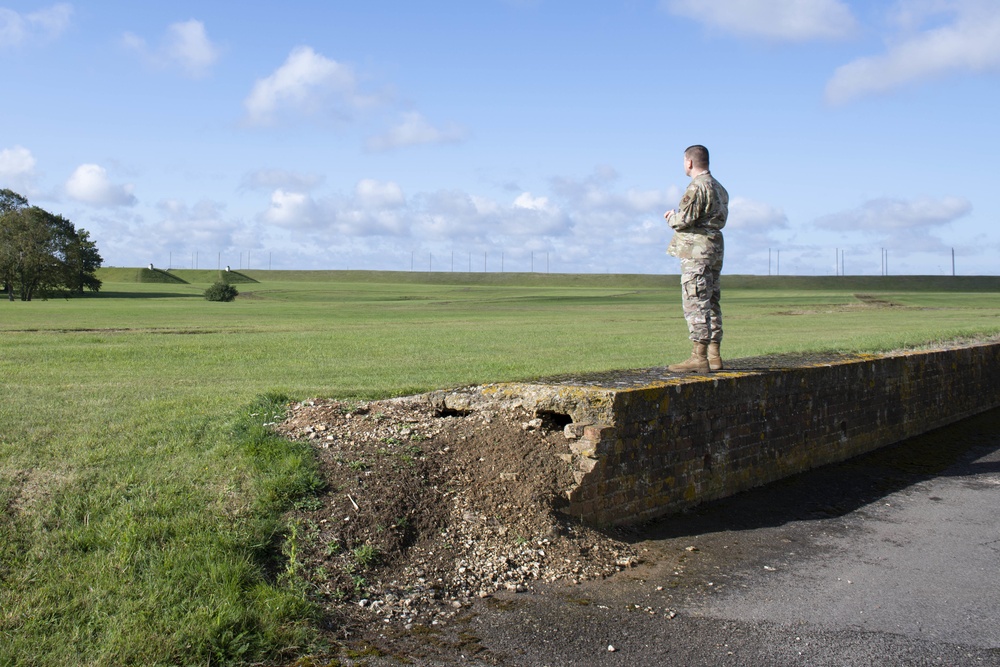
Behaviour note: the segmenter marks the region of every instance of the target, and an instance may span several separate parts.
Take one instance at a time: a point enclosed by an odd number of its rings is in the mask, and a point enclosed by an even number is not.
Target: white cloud
[[[734,195],[730,200],[729,215],[724,232],[729,247],[740,249],[738,258],[743,259],[748,253],[778,245],[775,233],[789,228],[789,220],[783,209],[770,204]]]
[[[401,187],[393,182],[380,182],[373,179],[363,179],[356,185],[355,193],[358,201],[365,209],[394,208],[399,208],[405,205],[405,197]]]
[[[332,233],[338,236],[357,237],[384,236],[404,236],[409,234],[408,215],[402,190],[397,184],[390,182],[380,182],[373,179],[363,179],[357,183],[353,195],[349,197],[332,197],[315,199],[307,193],[278,189],[272,193],[270,206],[260,217],[265,224],[301,231],[320,233]]]
[[[625,194],[622,199],[624,205],[629,209],[635,212],[644,212],[657,211],[662,208],[666,208],[667,202],[671,199],[668,194],[659,190],[641,190],[630,188]]]
[[[255,125],[268,125],[276,122],[285,114],[315,115],[323,113],[333,116],[344,116],[347,110],[364,108],[375,103],[375,98],[361,93],[356,75],[351,67],[320,55],[309,47],[297,47],[290,54],[284,63],[270,75],[256,81],[249,95],[244,101],[248,123]]]
[[[125,33],[122,40],[126,47],[134,50],[155,65],[163,67],[178,67],[187,75],[196,78],[206,76],[210,67],[219,59],[220,49],[208,38],[203,22],[193,19],[185,22],[180,22],[169,25],[158,49],[152,50],[148,47],[144,39],[131,33]]]
[[[362,178],[348,193],[324,197],[286,189],[273,191],[269,206],[258,218],[273,233],[293,234],[297,242],[323,249],[319,255],[327,265],[408,268],[413,255],[426,268],[433,254],[435,270],[441,270],[445,256],[458,258],[458,266],[467,267],[474,256],[476,265],[482,268],[485,252],[491,270],[498,270],[501,253],[505,255],[507,271],[528,271],[533,251],[536,271],[550,258],[552,271],[635,271],[650,266],[668,266],[664,253],[671,233],[661,214],[680,197],[678,188],[673,192],[642,188],[616,189],[617,172],[604,166],[584,178],[553,178],[548,192],[522,190],[504,200],[458,190],[441,190],[405,196],[402,187],[396,182]]]
[[[611,167],[604,165],[596,167],[594,173],[582,179],[560,177],[551,179],[551,186],[554,194],[567,201],[568,208],[581,211],[596,210],[617,211],[635,215],[649,214],[657,211],[661,212],[674,205],[680,197],[679,191],[675,188],[671,191],[629,189],[623,194],[613,191],[612,184],[619,179],[619,174]]]
[[[767,231],[787,228],[789,225],[787,216],[782,209],[769,204],[737,196],[731,199],[730,204],[726,230]]]
[[[239,222],[225,219],[224,204],[203,200],[190,207],[179,200],[166,200],[158,203],[157,207],[163,218],[155,228],[155,234],[161,241],[165,247],[216,249],[227,248],[233,245],[233,236],[240,228]]]
[[[941,199],[922,197],[911,200],[884,198],[870,200],[855,209],[823,217],[815,222],[817,227],[842,233],[857,232],[866,237],[876,237],[885,245],[898,249],[925,250],[942,247],[944,243],[932,233],[971,213],[973,207],[968,200],[958,197],[945,197]]]
[[[0,183],[4,183],[6,187],[10,187],[16,190],[19,188],[30,189],[35,179],[35,169],[36,161],[30,150],[20,146],[0,150]]]
[[[944,5],[911,2],[902,4],[897,14],[897,23],[906,29],[942,13],[932,10],[947,6],[952,22],[904,36],[890,45],[885,54],[860,58],[838,68],[827,84],[825,93],[828,103],[841,104],[869,94],[884,93],[907,85],[957,72],[1000,71],[1000,15],[993,0],[971,0],[963,2],[950,2]]]
[[[385,151],[403,147],[426,144],[456,143],[465,139],[467,132],[462,128],[453,124],[449,125],[442,129],[434,127],[419,112],[408,112],[403,114],[400,123],[393,127],[385,134],[369,138],[366,144],[367,149],[373,151]]]
[[[523,192],[507,204],[486,197],[450,190],[431,193],[415,199],[420,203],[412,208],[415,237],[469,245],[492,245],[515,250],[548,243],[553,238],[566,236],[572,229],[572,222],[564,210],[545,196],[537,196],[529,192]]]
[[[277,189],[272,193],[270,207],[262,215],[263,220],[267,223],[282,227],[296,229],[310,228],[318,226],[322,221],[317,205],[307,193],[288,191],[281,189]]]
[[[838,0],[662,0],[661,5],[670,13],[699,21],[711,27],[733,34],[782,41],[802,42],[817,39],[839,39],[849,36],[856,30],[857,22],[846,3]]]
[[[548,198],[543,196],[537,198],[527,191],[516,197],[513,203],[513,208],[535,211],[543,213],[550,213],[555,212],[556,208],[549,204]]]
[[[611,188],[618,175],[611,167],[598,167],[594,173],[584,178],[552,178],[550,193],[522,191],[507,202],[457,191],[440,191],[413,198],[414,236],[455,244],[504,248],[514,254],[558,249],[563,256],[582,262],[589,257],[596,258],[599,270],[607,270],[609,261],[635,268],[634,255],[646,253],[659,255],[666,246],[667,226],[660,216],[666,207],[667,195],[662,191],[632,188],[622,193]]]
[[[245,174],[241,181],[241,188],[253,190],[263,189],[268,190],[281,189],[297,191],[308,191],[320,184],[323,180],[322,176],[311,174],[306,174],[278,169],[260,169]]]
[[[54,39],[61,35],[69,26],[73,11],[72,6],[65,3],[59,3],[51,7],[23,15],[15,11],[0,7],[0,47],[14,47],[40,39]]]
[[[83,164],[76,169],[65,184],[66,193],[73,199],[93,206],[104,207],[132,206],[137,202],[133,194],[134,186],[130,184],[116,185],[111,182],[105,169],[97,164]]]
[[[165,199],[156,203],[152,214],[144,215],[133,209],[115,209],[98,211],[85,216],[86,227],[97,241],[106,265],[141,266],[151,262],[162,268],[215,267],[229,263],[236,267],[238,258],[237,252],[260,249],[261,233],[255,226],[237,217],[227,216],[225,203],[203,199],[192,205],[178,199]],[[254,252],[255,268],[259,267],[261,256]]]
[[[412,234],[437,239],[462,237],[485,242],[490,239],[564,233],[568,227],[568,219],[561,209],[546,198],[523,193],[506,206],[485,198],[454,191],[441,191],[420,196],[414,202],[408,202],[400,186],[393,182],[382,182],[372,179],[361,179],[350,196],[315,199],[306,193],[277,190],[272,193],[270,206],[260,217],[265,223],[283,228],[353,237],[408,237]]]
[[[456,190],[441,190],[418,197],[419,204],[415,205],[415,236],[438,240],[448,240],[461,239],[463,243],[476,245],[484,242],[497,224],[501,208],[495,201]]]
[[[208,38],[203,24],[196,20],[191,20],[181,23],[175,23],[168,27],[167,35],[164,46],[164,51],[168,58],[177,63],[190,74],[197,76],[201,75],[219,58],[219,50]]]
[[[817,226],[834,230],[852,230],[874,233],[909,231],[936,228],[953,221],[970,213],[972,209],[971,203],[966,199],[958,197],[947,197],[940,199],[923,197],[912,200],[885,198],[870,200],[855,209],[825,217],[817,221]]]
[[[570,215],[561,207],[545,196],[536,196],[529,192],[524,192],[517,196],[509,207],[502,209],[496,232],[501,237],[519,237],[562,236],[571,232],[573,223]]]
[[[330,229],[339,237],[408,237],[410,233],[410,220],[408,212],[404,210],[384,209],[368,210],[361,208],[344,207],[331,209],[331,224]]]
[[[617,171],[609,165],[598,165],[591,174],[583,178],[561,177],[554,177],[550,179],[553,189],[561,196],[577,199],[586,196],[587,191],[600,190],[605,190],[620,177]]]

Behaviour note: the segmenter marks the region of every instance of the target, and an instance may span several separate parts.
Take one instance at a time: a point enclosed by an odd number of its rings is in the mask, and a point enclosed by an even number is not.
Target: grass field
[[[281,582],[281,513],[317,483],[309,451],[269,438],[260,426],[281,412],[283,399],[315,396],[374,398],[458,385],[619,368],[649,367],[685,358],[689,351],[675,276],[652,276],[244,271],[234,303],[207,302],[201,292],[220,275],[215,271],[173,271],[152,279],[147,269],[103,269],[103,292],[72,300],[0,303],[0,573],[0,665],[233,664],[288,661],[311,642],[311,610],[301,591]],[[725,357],[817,350],[872,351],[1000,332],[1000,280],[993,278],[777,278],[724,276]]]

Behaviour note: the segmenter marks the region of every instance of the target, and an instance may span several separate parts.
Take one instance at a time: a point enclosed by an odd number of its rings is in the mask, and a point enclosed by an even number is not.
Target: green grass
[[[263,425],[281,413],[284,397],[374,398],[458,385],[611,369],[653,366],[684,358],[689,351],[676,276],[571,276],[567,275],[246,271],[234,303],[208,302],[201,296],[220,272],[172,270],[179,283],[142,283],[142,269],[105,269],[102,293],[69,300],[0,303],[0,579],[0,665],[242,664],[257,661],[286,663],[310,641],[311,611],[300,591],[286,584],[281,512],[317,483],[309,450],[272,438]],[[725,276],[726,357],[813,350],[872,351],[1000,331],[1000,282],[994,278],[765,278]]]

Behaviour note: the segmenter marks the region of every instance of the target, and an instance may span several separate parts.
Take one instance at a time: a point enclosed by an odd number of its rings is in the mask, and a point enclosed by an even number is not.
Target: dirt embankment
[[[308,439],[314,446],[328,487],[316,500],[294,511],[295,540],[288,543],[294,575],[336,616],[412,627],[417,624],[437,625],[456,615],[475,598],[488,597],[498,590],[519,591],[531,589],[533,582],[578,581],[603,577],[639,562],[632,546],[558,513],[563,491],[574,483],[562,426],[546,422],[516,407],[445,415],[420,399],[399,399],[367,403],[314,400],[292,405],[286,419],[274,428],[286,437]]]

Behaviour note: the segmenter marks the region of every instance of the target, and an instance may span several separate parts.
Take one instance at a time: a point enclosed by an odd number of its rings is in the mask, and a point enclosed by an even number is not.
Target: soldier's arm
[[[703,189],[696,187],[690,187],[683,196],[676,212],[668,218],[669,225],[676,231],[684,231],[697,225],[698,221],[707,213],[709,201]]]

